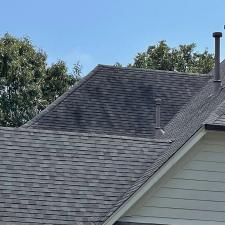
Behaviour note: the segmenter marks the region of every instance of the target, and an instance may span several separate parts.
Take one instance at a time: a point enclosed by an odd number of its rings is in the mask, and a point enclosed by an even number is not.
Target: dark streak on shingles
[[[165,164],[201,127],[208,127],[212,128],[214,126],[218,131],[218,126],[224,126],[225,110],[225,77],[223,77],[222,84],[221,88],[215,91],[214,88],[214,83],[211,79],[207,83],[190,101],[183,109],[178,112],[175,116],[168,124],[165,128],[165,134],[160,138],[173,139],[173,143],[169,146],[167,150],[156,159],[136,182],[134,183],[117,203],[108,213],[105,217],[104,221],[110,217],[117,210],[153,176],[161,166]]]
[[[55,106],[46,111],[25,126],[33,128],[68,131],[112,134],[129,136],[150,137],[154,137],[155,119],[155,98],[162,98],[161,115],[161,124],[164,128],[172,118],[201,88],[209,80],[210,76],[206,75],[193,75],[182,73],[139,69],[117,68],[110,66],[98,65],[88,78],[77,88],[72,88],[72,90],[57,102],[51,105]]]

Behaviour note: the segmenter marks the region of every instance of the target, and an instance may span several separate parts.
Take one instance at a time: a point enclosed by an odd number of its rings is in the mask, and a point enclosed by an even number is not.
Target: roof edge
[[[38,122],[39,119],[52,110],[59,104],[68,96],[78,89],[94,76],[96,74],[100,67],[100,65],[98,65],[84,77],[76,84],[70,88],[70,89],[60,96],[54,101],[39,113],[33,118],[21,126],[19,127],[28,128],[30,128],[29,127],[37,122]]]

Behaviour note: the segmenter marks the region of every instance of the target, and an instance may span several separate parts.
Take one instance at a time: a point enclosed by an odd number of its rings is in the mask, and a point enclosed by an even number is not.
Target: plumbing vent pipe
[[[220,88],[221,84],[220,65],[220,38],[222,37],[222,33],[220,32],[215,32],[214,31],[213,36],[215,39],[215,61],[214,78],[214,88],[216,92],[219,88]]]
[[[156,114],[155,119],[156,117],[155,130],[155,137],[157,138],[163,134],[164,134],[164,132],[161,128],[160,121],[161,123],[160,112],[161,100],[160,98],[156,98],[155,100],[156,106]]]

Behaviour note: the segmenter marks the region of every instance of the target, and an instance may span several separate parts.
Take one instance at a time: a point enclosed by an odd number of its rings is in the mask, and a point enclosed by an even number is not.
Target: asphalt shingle
[[[81,84],[73,88],[46,109],[39,115],[24,126],[39,129],[57,130],[81,132],[112,134],[129,136],[148,137],[153,137],[155,130],[155,98],[162,98],[161,115],[161,124],[163,128],[173,117],[204,85],[209,79],[210,75],[192,75],[183,73],[130,68],[121,68],[99,65],[85,79]]]
[[[176,115],[168,124],[165,128],[165,134],[161,136],[162,140],[164,138],[173,140],[173,142],[164,153],[159,156],[137,180],[110,210],[105,217],[104,220],[108,218],[136,192],[147,180],[151,179],[152,175],[156,173],[159,168],[165,163],[196,133],[199,129],[207,124],[214,124],[219,121],[221,126],[224,126],[225,105],[225,77],[223,77],[221,89],[220,87],[216,92],[214,89],[214,84],[213,80],[209,80],[205,86],[197,93],[185,107],[179,111]]]
[[[17,129],[8,128],[0,129],[0,218],[5,222],[17,222],[17,224],[80,224],[100,224],[110,216],[154,174],[199,128],[208,123],[223,123],[224,111],[225,87],[214,93],[213,83],[208,76],[194,76],[172,72],[117,68],[105,66],[99,66],[77,87],[73,88],[39,115],[24,126],[46,130],[27,129],[23,128]],[[165,129],[165,133],[161,140],[147,139],[154,135],[155,98],[161,98],[163,102],[162,107],[162,124]],[[64,131],[78,131],[73,133]]]
[[[143,138],[133,138],[117,136],[64,132],[60,131],[49,131],[19,128],[0,128],[0,219],[1,223],[38,225],[57,224],[62,224],[67,225],[71,224],[84,225],[93,224],[99,222],[96,218],[102,218],[135,181],[167,148],[170,142],[166,140],[154,140]]]

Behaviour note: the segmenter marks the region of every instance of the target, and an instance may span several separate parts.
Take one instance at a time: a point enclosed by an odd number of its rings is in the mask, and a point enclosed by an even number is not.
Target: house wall
[[[171,169],[168,173],[123,216],[119,221],[124,221],[146,223],[166,224],[175,225],[219,225],[225,224],[225,134],[218,132],[210,132],[192,148],[186,156],[177,163],[175,167]]]

